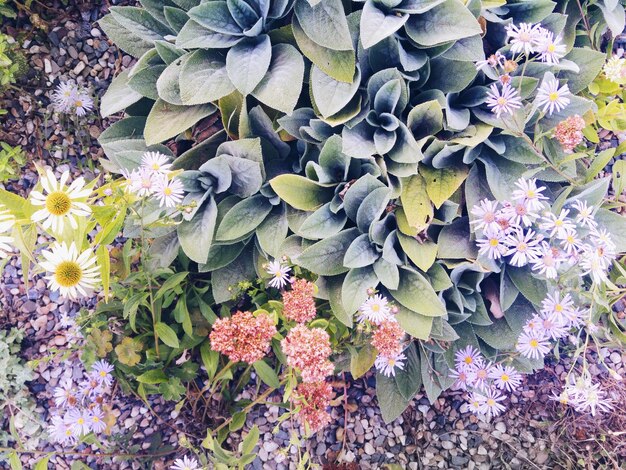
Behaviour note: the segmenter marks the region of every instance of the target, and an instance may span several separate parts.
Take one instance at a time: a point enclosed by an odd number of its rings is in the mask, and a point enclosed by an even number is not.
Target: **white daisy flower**
[[[608,80],[620,84],[626,83],[626,58],[621,58],[617,56],[613,56],[612,58],[607,61],[603,68],[603,71]]]
[[[523,201],[526,202],[528,209],[532,212],[536,212],[545,208],[545,204],[543,201],[549,199],[541,193],[547,188],[542,186],[537,188],[536,179],[527,179],[521,178],[514,184],[518,189],[514,190],[512,196],[513,200],[519,202]]]
[[[486,238],[479,239],[476,241],[480,254],[486,254],[491,259],[499,259],[506,253],[507,249],[504,243],[504,233],[493,231],[489,231],[484,234]]]
[[[83,91],[76,93],[73,102],[73,107],[77,115],[81,117],[85,115],[93,110],[94,104],[93,100],[89,94]]]
[[[513,256],[509,261],[509,264],[519,267],[525,266],[531,260],[535,260],[540,253],[538,247],[543,238],[541,235],[536,237],[536,233],[530,229],[526,232],[519,229],[509,234],[505,239],[504,242],[508,249],[504,256]]]
[[[181,459],[176,459],[173,464],[170,468],[170,470],[199,470],[199,465],[196,459],[185,456]]]
[[[500,226],[498,222],[498,201],[491,201],[485,198],[479,202],[479,205],[474,206],[471,210],[472,215],[473,215],[477,218],[471,222],[475,230],[489,230],[496,231],[500,230]]]
[[[55,109],[57,112],[66,113],[71,111],[76,97],[78,93],[78,88],[73,82],[69,81],[58,84],[58,86],[51,96],[51,100]]]
[[[76,390],[71,381],[67,381],[63,386],[57,386],[54,390],[54,399],[55,405],[59,408],[72,407],[76,405],[77,401]]]
[[[539,24],[535,25],[528,23],[520,23],[518,27],[512,23],[506,26],[507,37],[511,38],[511,52],[516,53],[524,52],[527,56],[535,51],[535,47],[538,39],[541,35],[541,27]]]
[[[486,103],[493,113],[499,118],[502,113],[508,114],[512,114],[514,110],[520,108],[522,105],[521,99],[516,89],[507,84],[503,85],[500,91],[494,82],[490,87],[491,91],[486,93],[488,97]]]
[[[539,214],[531,210],[528,202],[524,200],[525,201],[517,201],[513,203],[505,203],[502,213],[508,220],[510,225],[515,226],[521,226],[530,227],[539,216]]]
[[[558,64],[560,59],[564,57],[566,53],[566,46],[561,41],[560,35],[555,38],[553,32],[543,29],[542,34],[536,41],[536,50],[540,55],[540,60],[549,64]]]
[[[563,239],[567,238],[568,234],[573,231],[575,232],[576,227],[572,220],[567,217],[570,211],[567,209],[562,209],[558,217],[550,212],[546,212],[542,219],[543,222],[540,224],[540,228],[549,232],[551,238],[556,235],[558,239]]]
[[[503,66],[506,59],[504,55],[503,55],[498,51],[494,54],[493,54],[484,60],[482,60],[475,62],[475,66],[478,71],[483,70],[490,67],[495,69],[499,66]]]
[[[76,439],[72,432],[71,428],[65,421],[63,417],[59,416],[53,416],[51,425],[48,428],[48,432],[52,440],[56,442],[60,443],[64,445],[72,445],[76,443]]]
[[[533,271],[538,271],[540,275],[544,275],[549,279],[555,279],[558,274],[558,269],[562,261],[558,249],[550,247],[545,241],[541,243],[541,250],[538,257],[534,260],[531,261]]]
[[[184,187],[182,182],[176,178],[170,180],[167,175],[159,175],[156,179],[156,183],[154,184],[153,191],[154,196],[158,199],[161,207],[167,207],[172,208],[183,201],[184,195]]]
[[[600,229],[594,228],[591,232],[591,237],[592,241],[597,247],[601,247],[608,251],[613,252],[615,251],[616,247],[613,241],[609,232],[605,229]]]
[[[468,371],[468,382],[472,384],[476,388],[483,391],[487,389],[487,382],[491,369],[491,363],[487,364],[483,362],[475,364],[477,365]]]
[[[563,249],[568,255],[573,256],[578,253],[578,249],[582,246],[582,242],[577,233],[576,230],[571,230],[566,232],[566,237],[557,237],[561,239],[560,243]]]
[[[457,390],[467,390],[470,383],[469,378],[469,374],[468,370],[464,367],[459,367],[461,368],[450,369],[449,376],[456,380],[455,381],[452,386],[452,389]]]
[[[141,166],[150,170],[156,173],[167,173],[170,169],[172,167],[172,163],[170,163],[169,157],[165,155],[158,152],[146,152],[142,157]]]
[[[584,227],[587,227],[591,229],[597,227],[597,223],[594,218],[594,207],[589,207],[586,200],[577,200],[572,204],[578,213],[575,219],[577,223]]]
[[[542,319],[538,315],[534,315],[528,320],[527,320],[522,330],[530,334],[542,334]]]
[[[489,389],[486,393],[484,401],[481,407],[481,413],[485,414],[489,418],[497,416],[503,412],[506,408],[499,402],[504,401],[506,397],[499,392],[498,390],[494,389]]]
[[[87,410],[82,410],[75,408],[69,410],[66,414],[64,418],[65,424],[72,429],[73,436],[78,438],[85,435],[89,434],[91,430],[91,423],[89,413]]]
[[[291,268],[287,266],[283,266],[278,260],[273,260],[275,261],[270,262],[267,269],[267,273],[271,274],[273,278],[269,280],[268,285],[278,289],[283,288],[286,284],[290,282],[290,277],[288,273],[291,271]]]
[[[525,357],[533,359],[539,359],[544,357],[550,350],[550,344],[547,338],[543,334],[523,332],[519,337],[515,348]]]
[[[608,279],[608,270],[611,258],[606,255],[603,247],[593,247],[589,245],[585,245],[583,248],[583,253],[580,258],[579,265],[583,275],[590,275],[593,281],[600,284],[606,282]]]
[[[43,188],[43,192],[33,190],[30,194],[32,205],[45,206],[32,215],[32,220],[41,223],[44,229],[58,233],[63,231],[64,224],[67,220],[73,229],[79,228],[75,217],[85,217],[91,213],[91,209],[84,201],[91,193],[91,189],[85,188],[85,180],[81,177],[77,178],[67,187],[66,183],[69,178],[69,171],[65,171],[58,182],[52,171],[47,169],[45,175],[41,176],[40,181]]]
[[[379,294],[369,297],[359,308],[360,316],[359,314],[358,321],[362,322],[367,320],[374,324],[378,325],[386,320],[393,319],[390,306],[389,307],[387,298]]]
[[[134,170],[129,174],[125,175],[128,181],[128,189],[139,197],[143,197],[150,196],[154,191],[157,181],[157,175],[150,169],[143,167]]]
[[[455,362],[457,370],[467,370],[468,367],[478,367],[484,365],[484,360],[479,350],[471,345],[469,345],[464,348],[459,350],[455,353]]]
[[[42,250],[42,254],[46,261],[40,262],[40,266],[50,273],[46,278],[49,282],[50,289],[60,291],[61,295],[73,300],[79,299],[79,296],[87,297],[100,281],[98,273],[100,269],[96,265],[96,259],[91,250],[87,250],[79,254],[77,246],[73,243],[69,246],[64,242],[53,245],[51,250]]]
[[[468,409],[473,413],[477,415],[482,415],[483,413],[482,408],[483,410],[483,405],[487,399],[481,394],[475,392],[470,395],[468,405]]]
[[[559,81],[553,76],[546,75],[542,83],[537,92],[536,103],[539,107],[543,107],[542,110],[550,115],[556,110],[558,112],[565,108],[570,102],[569,95],[571,94],[567,84],[559,86]]]
[[[542,328],[545,336],[554,340],[557,340],[567,335],[568,331],[564,324],[556,318],[550,317],[546,317],[542,319]]]
[[[97,405],[89,411],[89,415],[90,425],[94,433],[100,433],[104,431],[107,426],[105,420],[105,415],[103,411]]]
[[[505,390],[512,392],[521,385],[522,377],[520,373],[511,366],[503,366],[498,364],[492,367],[489,376],[494,381],[494,385],[501,390]]]
[[[564,323],[562,321],[566,314],[574,308],[574,303],[569,293],[566,293],[561,299],[561,295],[559,291],[556,291],[552,294],[547,294],[546,298],[542,302],[542,307],[540,311],[544,318],[552,318],[559,322]]]
[[[387,377],[395,376],[396,372],[396,369],[403,370],[405,365],[406,357],[403,353],[398,353],[397,355],[389,357],[381,355],[378,355],[376,359],[374,364],[377,371]]]

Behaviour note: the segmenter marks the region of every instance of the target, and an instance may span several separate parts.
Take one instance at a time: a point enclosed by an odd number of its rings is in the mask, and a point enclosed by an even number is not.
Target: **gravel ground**
[[[332,426],[302,444],[316,461],[328,469],[377,469],[391,463],[410,469],[490,469],[619,468],[626,460],[626,441],[620,433],[626,430],[625,387],[609,379],[604,366],[591,359],[593,374],[608,387],[620,404],[615,413],[602,419],[586,419],[548,398],[559,389],[569,365],[566,361],[549,365],[546,370],[528,379],[520,390],[513,394],[507,412],[489,423],[481,421],[464,410],[462,392],[447,392],[432,406],[420,393],[400,419],[388,425],[383,424],[375,397],[373,375],[347,383],[348,397],[343,397],[344,383],[338,379],[334,384],[337,396]],[[24,20],[3,29],[8,33],[28,31],[19,41],[31,65],[22,83],[25,92],[9,91],[3,106],[10,111],[0,126],[0,139],[23,147],[31,157],[30,165],[17,181],[6,183],[6,190],[27,194],[37,181],[34,163],[50,165],[60,173],[66,169],[89,180],[98,176],[96,161],[103,154],[95,139],[110,123],[94,114],[77,123],[54,116],[49,107],[49,93],[62,80],[73,79],[91,88],[95,96],[101,96],[113,76],[132,63],[132,58],[110,45],[95,22],[106,10],[106,6],[92,6],[86,3],[64,7],[56,0],[45,3],[59,12],[47,32],[35,30]],[[47,421],[54,387],[65,377],[81,377],[82,369],[76,351],[63,358],[55,352],[70,351],[77,340],[61,319],[74,317],[81,308],[91,310],[95,301],[82,305],[60,301],[57,295],[48,291],[44,280],[37,278],[27,286],[22,284],[20,261],[14,258],[2,274],[0,289],[0,328],[18,326],[26,331],[23,353],[26,360],[53,358],[39,363],[35,379],[30,385],[43,421]],[[113,406],[118,410],[116,447],[122,453],[147,454],[176,448],[178,440],[186,434],[203,438],[207,426],[185,409],[179,414],[172,405],[157,399],[150,401],[148,406],[140,400],[116,391]],[[277,433],[273,433],[281,412],[279,406],[260,406],[250,413],[244,431],[256,423],[261,431],[261,440],[252,469],[295,469],[300,448],[290,444],[290,437],[296,427],[289,419],[280,424]],[[95,469],[150,468],[149,464],[137,458],[116,462],[94,456],[79,458]],[[621,375],[626,376],[626,355],[612,350],[602,350],[606,362]],[[44,450],[60,452],[50,461],[54,469],[68,469],[76,456],[62,454],[63,448],[48,444]],[[152,468],[163,469],[171,462],[173,455],[153,461]],[[31,468],[35,459],[25,454],[22,460],[26,468]],[[240,436],[235,432],[227,441],[235,448]],[[96,447],[81,446],[77,451],[97,453]],[[610,143],[615,137],[606,134],[603,139]]]

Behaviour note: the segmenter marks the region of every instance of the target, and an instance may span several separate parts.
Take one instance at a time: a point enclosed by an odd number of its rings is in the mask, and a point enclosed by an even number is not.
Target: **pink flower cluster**
[[[455,366],[450,375],[456,379],[453,388],[471,391],[469,398],[469,408],[474,414],[490,417],[499,415],[505,408],[501,403],[506,397],[501,391],[512,391],[521,384],[522,377],[513,367],[487,363],[479,351],[472,346],[468,346],[456,352],[455,357]]]
[[[327,426],[331,422],[331,417],[327,410],[330,404],[334,394],[331,385],[327,382],[323,381],[314,383],[302,383],[298,385],[290,400],[294,405],[300,407],[299,413],[299,417],[303,425],[306,423],[314,434]]]
[[[282,294],[284,309],[284,314],[286,318],[293,320],[299,323],[305,323],[316,317],[316,309],[314,296],[315,292],[315,285],[311,282],[304,279],[297,279],[292,284],[291,290],[285,291]]]
[[[101,434],[107,429],[109,419],[113,416],[109,413],[110,408],[106,403],[106,396],[110,391],[113,380],[111,373],[114,367],[104,360],[100,360],[94,364],[90,372],[86,374],[83,380],[75,384],[71,381],[66,382],[54,390],[54,401],[57,409],[52,417],[52,422],[49,428],[49,434],[53,440],[65,445],[75,445],[80,438],[90,433]]]
[[[311,383],[324,381],[326,377],[332,375],[334,371],[334,367],[329,358],[332,353],[330,342],[330,338],[327,332],[320,328],[309,328],[302,324],[300,324],[290,330],[286,337],[281,342],[282,351],[287,355],[287,364],[301,372],[303,382]]]
[[[582,131],[586,126],[584,119],[578,115],[574,115],[559,123],[556,127],[554,132],[554,136],[560,144],[563,149],[566,153],[572,153],[575,147],[581,143],[582,143],[584,137]]]
[[[237,362],[242,361],[251,364],[263,358],[270,349],[270,341],[277,332],[272,318],[266,314],[260,314],[256,317],[249,311],[238,311],[232,317],[218,319],[213,325],[210,335],[211,348],[229,357],[231,361]]]

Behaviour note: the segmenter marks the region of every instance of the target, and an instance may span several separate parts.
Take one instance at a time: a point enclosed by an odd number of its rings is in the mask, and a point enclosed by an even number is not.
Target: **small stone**
[[[617,352],[612,352],[610,355],[610,360],[615,364],[620,364],[622,361],[621,355]]]
[[[488,451],[487,450],[484,446],[480,445],[478,448],[477,453],[479,455],[488,455]]]
[[[77,75],[79,74],[85,69],[86,65],[85,63],[81,61],[80,63],[79,61],[75,67],[74,66],[73,73]]]
[[[370,442],[366,442],[364,448],[365,453],[368,455],[373,455],[375,452],[375,450],[373,446]]]
[[[56,346],[61,346],[65,345],[67,341],[64,335],[56,335],[53,341]]]
[[[496,430],[500,431],[501,433],[505,433],[507,429],[505,423],[500,421],[501,422],[497,422],[495,425]]]

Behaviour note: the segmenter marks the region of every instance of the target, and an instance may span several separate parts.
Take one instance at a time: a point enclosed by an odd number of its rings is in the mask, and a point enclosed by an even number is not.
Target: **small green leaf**
[[[296,209],[308,211],[316,210],[331,199],[334,193],[334,185],[323,185],[310,180],[302,176],[291,174],[283,174],[273,178],[269,183],[278,196],[288,204]]]
[[[142,374],[137,377],[137,381],[141,383],[150,384],[159,384],[165,382],[167,382],[168,378],[165,374],[162,369],[153,369]]]
[[[264,383],[270,387],[276,389],[280,387],[280,382],[278,377],[275,371],[263,360],[260,360],[252,364],[255,371]]]
[[[439,298],[429,282],[425,277],[418,273],[408,269],[404,268],[400,270],[400,283],[398,289],[389,291],[397,301],[409,309],[415,312],[423,315],[436,317],[445,315],[447,312],[444,303]]]
[[[155,326],[155,330],[159,337],[166,345],[176,349],[179,348],[179,341],[176,334],[172,328],[166,324],[159,321]]]
[[[376,359],[378,352],[370,343],[366,343],[363,347],[358,350],[354,349],[351,350],[350,369],[351,374],[354,379],[361,377],[371,369]]]
[[[426,183],[426,190],[430,199],[434,204],[436,208],[440,208],[442,204],[452,196],[465,180],[469,172],[469,168],[464,165],[459,166],[437,169],[426,166],[420,166],[420,171]]]
[[[188,275],[188,272],[180,272],[174,274],[166,279],[156,293],[154,298],[157,300],[159,299],[169,291],[180,285],[183,281]]]

